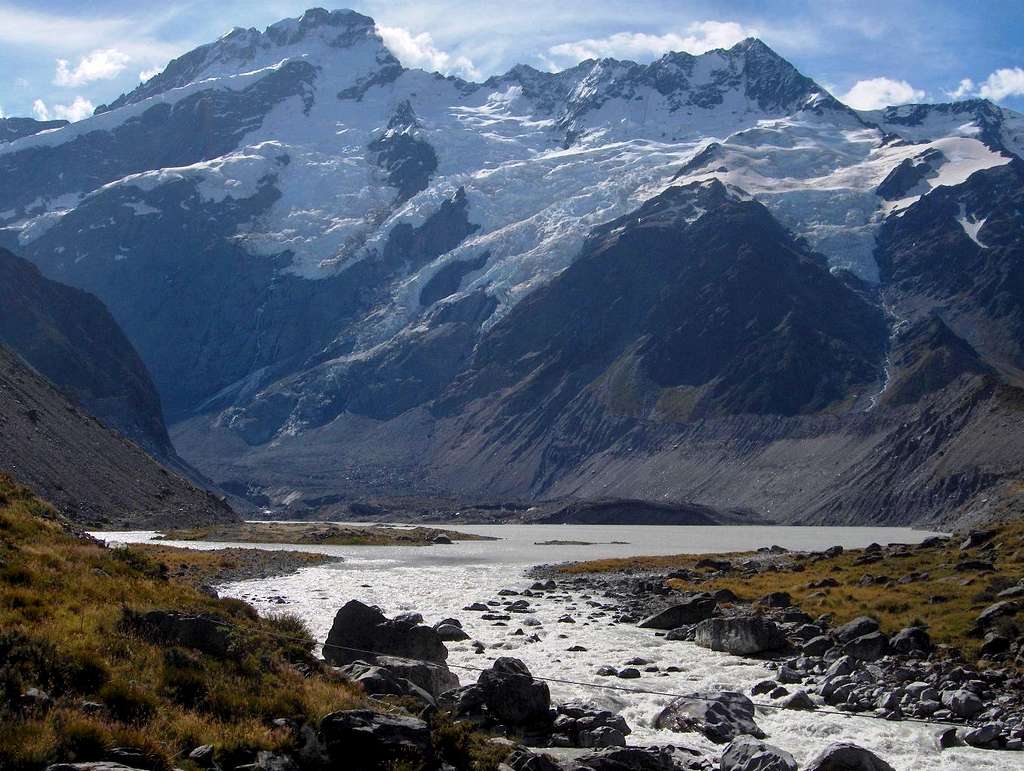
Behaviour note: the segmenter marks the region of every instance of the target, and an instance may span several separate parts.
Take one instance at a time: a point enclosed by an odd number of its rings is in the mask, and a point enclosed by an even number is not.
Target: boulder
[[[889,651],[889,639],[882,633],[877,631],[849,640],[842,648],[843,654],[858,660],[867,662],[876,661],[886,655]]]
[[[507,767],[513,771],[564,771],[563,766],[547,755],[535,753],[524,747],[517,747],[505,759],[504,764],[498,767],[500,771]]]
[[[432,543],[436,545],[449,545],[454,544],[452,540],[449,536],[442,534],[438,534],[432,539]]]
[[[923,627],[908,627],[903,629],[890,639],[890,646],[894,651],[905,654],[928,653],[933,647],[928,633]]]
[[[435,630],[440,640],[444,642],[457,642],[470,639],[470,636],[459,626],[448,624],[436,626]]]
[[[749,736],[744,735],[732,740],[723,753],[720,760],[720,771],[797,771],[797,763],[791,754],[779,748]]]
[[[767,651],[781,650],[787,646],[787,640],[782,630],[774,621],[758,616],[739,616],[733,617],[706,619],[695,626],[694,643],[703,647],[739,655],[749,655]]]
[[[566,771],[711,771],[712,765],[699,750],[683,746],[630,747],[605,749],[593,754],[578,757],[565,766]]]
[[[766,736],[754,721],[754,704],[748,697],[736,692],[702,693],[676,698],[655,717],[655,728],[680,732],[699,732],[716,744],[727,744],[738,736],[746,734],[762,739]]]
[[[458,676],[447,668],[447,666],[430,664],[399,657],[379,656],[374,659],[376,664],[387,669],[393,676],[406,679],[436,698],[441,694],[447,691],[460,687]]]
[[[512,726],[536,725],[550,722],[550,692],[546,683],[535,680],[526,665],[520,660],[508,656],[496,659],[491,669],[481,673],[478,680],[488,711],[498,722]]]
[[[810,711],[816,710],[817,706],[805,690],[797,690],[782,701],[781,706],[787,709],[793,710]]]
[[[839,742],[829,745],[810,761],[808,765],[804,767],[804,771],[896,771],[889,764],[870,751],[851,743]]]
[[[879,631],[879,623],[873,618],[863,616],[854,619],[847,623],[836,627],[833,633],[836,639],[841,643],[845,643],[862,636]]]
[[[379,655],[406,657],[422,661],[442,663],[447,659],[448,652],[436,630],[410,620],[388,619],[379,609],[365,605],[357,600],[351,600],[338,611],[324,647],[324,657],[330,664],[341,665]]]
[[[701,593],[692,596],[680,603],[645,619],[638,624],[642,628],[669,630],[696,623],[711,618],[717,607],[717,602],[711,594]]]
[[[955,715],[961,718],[970,719],[974,717],[984,709],[984,703],[973,693],[967,689],[945,690],[941,695],[941,703]]]
[[[833,647],[832,639],[824,635],[820,635],[810,639],[804,643],[801,649],[804,654],[808,656],[822,656]]]
[[[774,608],[785,608],[792,605],[792,598],[787,592],[772,592],[758,599],[757,603],[762,606]]]
[[[436,768],[430,730],[426,722],[413,717],[391,714],[381,714],[366,710],[349,710],[332,713],[324,717],[319,724],[319,734],[327,754],[333,764],[339,768],[384,769],[404,764],[411,767]]]
[[[1012,617],[1018,614],[1024,606],[1022,603],[1011,600],[1002,600],[986,607],[978,616],[975,621],[975,630],[982,632],[986,630],[1001,618]]]

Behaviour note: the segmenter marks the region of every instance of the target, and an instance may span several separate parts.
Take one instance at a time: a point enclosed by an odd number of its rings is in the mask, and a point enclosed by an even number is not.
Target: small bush
[[[159,704],[155,696],[149,692],[138,688],[121,680],[115,680],[108,683],[100,692],[100,698],[115,718],[124,723],[145,723],[156,713]]]
[[[57,742],[55,750],[57,759],[61,761],[91,762],[101,760],[112,743],[109,731],[101,722],[88,718],[75,715],[57,721]]]

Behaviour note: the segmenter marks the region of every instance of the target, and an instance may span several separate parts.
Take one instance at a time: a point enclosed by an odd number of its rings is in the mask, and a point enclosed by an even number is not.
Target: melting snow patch
[[[956,220],[961,226],[969,238],[973,241],[980,247],[984,249],[990,248],[979,239],[978,234],[985,223],[987,218],[983,218],[979,220],[967,217],[966,212],[965,205],[961,202],[959,215]]]

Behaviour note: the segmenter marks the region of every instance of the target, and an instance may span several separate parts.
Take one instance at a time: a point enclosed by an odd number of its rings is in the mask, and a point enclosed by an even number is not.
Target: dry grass
[[[249,572],[256,574],[261,568],[280,574],[332,561],[332,557],[322,554],[293,551],[268,551],[255,549],[235,548],[199,550],[148,543],[131,546],[167,567],[169,577],[188,581],[197,584],[207,584],[230,580]]]
[[[977,555],[960,551],[958,538],[937,548],[909,548],[907,557],[889,557],[871,564],[854,565],[864,551],[850,550],[833,559],[795,561],[796,571],[790,566],[745,577],[736,574],[693,581],[669,580],[670,587],[684,591],[730,589],[743,599],[755,599],[774,591],[789,592],[795,603],[812,615],[831,613],[838,624],[861,615],[873,615],[890,634],[908,625],[925,624],[935,642],[960,649],[969,659],[976,659],[981,641],[969,633],[977,613],[996,600],[996,593],[1024,578],[1024,521],[1000,523],[994,542],[998,548],[994,571],[956,571],[957,562]],[[701,558],[733,559],[764,556],[753,554],[727,554],[723,555],[687,555],[607,560],[577,563],[563,568],[566,573],[608,572],[666,572],[678,569],[693,569]],[[866,576],[889,576],[892,581],[861,586],[860,581]],[[835,579],[840,585],[834,588],[813,588],[809,585],[827,578]],[[902,584],[895,580],[911,573],[927,574],[926,578]]]
[[[269,724],[274,718],[293,717],[315,720],[331,711],[366,705],[365,698],[355,687],[337,680],[325,669],[305,678],[293,664],[309,660],[313,641],[294,618],[262,619],[241,602],[208,598],[187,583],[170,579],[168,566],[137,549],[109,549],[73,534],[48,506],[0,476],[0,769],[38,769],[58,760],[93,760],[112,746],[138,746],[153,754],[157,767],[181,766],[183,755],[199,744],[216,744],[226,756],[253,750],[281,748],[290,738]],[[216,614],[236,626],[233,655],[222,659],[156,644],[126,631],[122,624],[124,606],[139,610],[164,608]],[[15,705],[19,695],[34,686],[54,697],[50,709],[24,710]]]

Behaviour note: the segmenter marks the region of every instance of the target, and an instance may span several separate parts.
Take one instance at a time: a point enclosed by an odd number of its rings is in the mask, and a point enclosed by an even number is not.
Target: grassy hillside
[[[75,532],[52,508],[0,475],[0,769],[40,769],[55,761],[109,759],[112,747],[141,748],[148,769],[191,768],[188,753],[198,745],[215,744],[219,763],[226,769],[252,760],[255,750],[288,750],[294,740],[291,730],[273,722],[283,717],[313,722],[334,710],[358,708],[391,709],[377,701],[370,704],[359,688],[344,682],[312,656],[314,641],[298,619],[287,616],[264,618],[243,602],[210,598],[188,582],[168,577],[169,568],[138,548],[109,549]],[[152,641],[131,623],[134,613],[154,609],[170,609],[214,615],[232,625],[227,650],[218,655]],[[461,736],[459,740],[475,747],[482,739]],[[37,696],[30,689],[42,690],[48,697]]]

